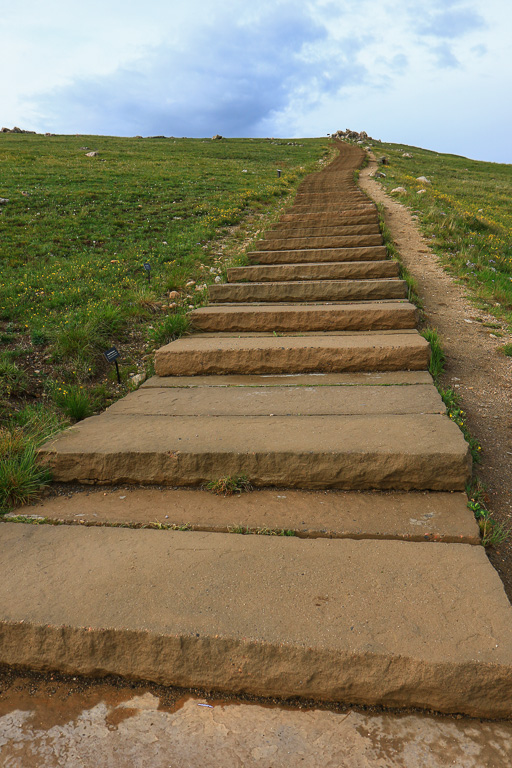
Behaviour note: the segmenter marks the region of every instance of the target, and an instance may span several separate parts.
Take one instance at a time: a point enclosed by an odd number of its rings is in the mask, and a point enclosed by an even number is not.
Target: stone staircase
[[[190,313],[194,332],[156,351],[156,377],[100,415],[83,421],[41,449],[58,482],[126,486],[126,490],[75,495],[68,505],[52,499],[36,509],[39,516],[66,523],[86,522],[96,527],[10,525],[4,538],[18,595],[14,603],[0,586],[2,662],[91,674],[115,673],[171,684],[284,697],[301,697],[390,706],[413,706],[492,717],[512,715],[512,611],[500,582],[478,543],[478,530],[463,493],[471,471],[468,446],[447,415],[428,372],[429,346],[416,329],[417,317],[395,263],[387,259],[374,204],[355,185],[352,172],[362,161],[362,151],[344,145],[336,162],[303,182],[292,207],[248,256],[250,266],[228,269],[228,283],[210,286],[210,305]],[[258,491],[219,500],[196,487],[243,474]],[[136,521],[194,529],[190,531],[108,529],[103,524],[128,525]],[[280,532],[295,536],[238,536],[227,531]],[[153,484],[175,487],[164,491],[129,489]]]

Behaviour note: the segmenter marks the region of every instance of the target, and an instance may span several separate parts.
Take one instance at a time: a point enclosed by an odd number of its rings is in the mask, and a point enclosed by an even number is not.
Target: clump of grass
[[[495,547],[509,539],[512,533],[512,529],[495,520],[485,505],[486,499],[486,486],[476,479],[473,485],[467,488],[468,497],[468,507],[474,514],[480,529],[481,537],[481,542],[484,547]]]
[[[429,363],[429,371],[436,382],[444,371],[445,363],[445,355],[440,342],[437,330],[432,328],[426,328],[421,335],[430,343],[431,351],[431,355]]]
[[[246,475],[236,475],[234,476],[226,476],[210,482],[206,484],[206,489],[217,495],[230,496],[236,494],[234,493],[240,494],[244,492],[249,492],[253,490],[251,483]]]
[[[512,357],[512,343],[507,343],[500,348],[500,350],[505,356]]]
[[[25,392],[28,380],[26,373],[21,369],[10,359],[8,355],[3,355],[0,359],[0,398],[15,396],[19,396]]]
[[[38,462],[36,447],[29,442],[22,451],[3,458],[0,462],[0,513],[4,513],[17,506],[28,502],[34,498],[42,488],[50,482],[51,476],[50,471]]]
[[[408,300],[420,309],[424,307],[418,293],[418,287],[416,279],[412,276],[403,262],[384,218],[384,207],[381,203],[377,203],[377,207],[379,219],[379,224],[384,243],[386,247],[389,257],[398,263],[399,269],[399,277],[406,282],[408,293]]]
[[[49,483],[51,478],[49,470],[39,462],[37,455],[37,447],[62,429],[63,424],[56,414],[41,406],[26,406],[23,410],[17,413],[6,426],[0,427],[0,513],[4,513],[19,505],[27,503],[35,497],[43,487]]]
[[[63,383],[62,386],[53,388],[53,399],[58,408],[68,417],[75,422],[82,420],[93,414],[94,408],[88,393],[81,385],[67,385]]]
[[[465,412],[461,406],[461,398],[452,388],[438,389],[446,408],[448,417],[462,430],[465,439],[468,443],[472,457],[474,462],[479,463],[481,456],[481,446],[477,440],[471,436],[467,425]]]
[[[190,322],[188,315],[182,312],[167,315],[163,321],[155,326],[151,331],[150,338],[154,345],[161,345],[169,343],[185,334],[189,330]]]

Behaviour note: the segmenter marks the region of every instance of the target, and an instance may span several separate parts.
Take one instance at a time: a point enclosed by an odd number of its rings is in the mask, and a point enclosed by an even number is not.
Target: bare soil
[[[450,387],[460,394],[471,433],[482,445],[481,462],[474,467],[474,473],[487,487],[487,506],[496,521],[512,528],[511,460],[512,456],[512,360],[499,353],[498,347],[512,340],[504,328],[500,332],[505,334],[498,339],[487,323],[496,324],[496,319],[477,308],[467,290],[447,273],[419,230],[416,217],[404,206],[386,194],[378,182],[371,176],[378,167],[374,157],[360,175],[360,186],[375,201],[383,204],[387,223],[404,264],[417,282],[419,295],[424,307],[423,324],[437,329],[447,360],[442,382],[443,387]],[[512,600],[512,536],[507,541],[494,548],[488,549],[489,558],[503,581],[508,597]]]

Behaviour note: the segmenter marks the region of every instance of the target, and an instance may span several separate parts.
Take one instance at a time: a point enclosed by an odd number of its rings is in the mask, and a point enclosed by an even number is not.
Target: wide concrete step
[[[252,263],[270,264],[287,263],[296,263],[356,261],[384,260],[388,258],[386,246],[378,246],[347,248],[295,249],[275,251],[252,251],[247,253],[248,260]]]
[[[438,391],[432,383],[413,386],[359,386],[346,387],[342,385],[326,387],[314,385],[300,386],[283,382],[281,386],[269,388],[265,386],[241,387],[236,386],[223,388],[205,386],[185,389],[178,392],[173,388],[163,387],[141,388],[110,406],[106,411],[111,415],[189,416],[279,416],[296,415],[309,416],[387,414],[405,414],[424,413],[445,414],[446,410]]]
[[[222,284],[211,285],[208,289],[210,301],[223,303],[261,301],[265,302],[312,301],[354,301],[396,299],[407,298],[407,286],[405,281],[397,279],[386,279],[370,280],[360,279],[358,280],[328,280],[311,281]]]
[[[298,305],[274,304],[258,305],[250,304],[202,307],[191,312],[190,316],[192,328],[199,331],[216,332],[258,331],[299,333],[309,331],[335,331],[394,330],[415,328],[417,320],[417,309],[409,302],[384,302],[382,303],[364,303]]]
[[[378,246],[383,244],[382,234],[371,234],[369,235],[347,235],[325,236],[273,238],[266,238],[258,243],[259,250],[278,250],[303,249],[312,248],[316,249],[321,248],[341,248],[367,246]]]
[[[66,526],[39,526],[8,523],[2,526],[1,554],[9,565],[9,576],[0,583],[0,663],[88,676],[112,674],[169,685],[271,697],[308,699],[390,707],[416,707],[487,718],[508,718],[512,713],[512,610],[497,574],[488,561],[483,548],[453,544],[436,545],[398,541],[305,540],[294,537],[240,536],[229,534]]]
[[[87,492],[52,497],[5,515],[4,521],[19,516],[59,523],[95,525],[141,526],[224,533],[236,531],[245,533],[284,532],[305,538],[340,538],[421,541],[481,545],[480,531],[474,516],[467,506],[467,495],[459,492],[389,492],[312,491],[288,489],[256,489],[252,492],[227,496],[214,494],[204,489],[178,488],[173,489],[124,487],[122,492],[102,486]]]
[[[340,212],[345,210],[370,208],[371,207],[368,203],[368,200],[363,200],[355,196],[347,199],[343,199],[336,202],[327,203],[320,201],[316,203],[314,202],[310,202],[303,204],[295,204],[291,206],[290,211],[296,213],[300,213],[312,211]]]
[[[293,228],[288,225],[288,229],[283,231],[278,228],[265,231],[265,240],[274,240],[295,237],[323,237],[380,234],[379,224],[376,222],[353,225],[346,225],[342,227],[335,227]]]
[[[333,336],[320,335],[306,336],[219,337],[211,336],[206,337],[196,336],[181,338],[159,349],[155,356],[155,369],[158,376],[182,376],[227,373],[257,374],[320,372],[412,370],[425,370],[428,366],[430,348],[428,342],[415,331],[385,332],[362,333]]]
[[[373,222],[354,225],[338,225],[330,226],[326,225],[322,226],[311,226],[311,227],[286,223],[282,224],[277,223],[274,227],[266,232],[266,236],[272,238],[278,238],[289,237],[332,236],[351,234],[373,234],[381,232],[377,220]]]
[[[281,222],[294,221],[319,221],[323,223],[328,222],[343,222],[353,216],[357,217],[364,214],[371,214],[375,215],[377,209],[374,204],[366,206],[359,206],[354,208],[344,207],[338,210],[326,213],[321,210],[311,210],[308,212],[301,211],[289,212],[284,213],[280,218]]]
[[[86,419],[42,447],[39,455],[49,466],[56,482],[161,484],[175,486],[196,486],[228,476],[246,475],[253,485],[317,489],[463,491],[468,480],[470,471],[470,458],[467,444],[457,426],[441,414],[399,414],[280,416],[201,416],[127,415],[108,412]]]
[[[328,262],[320,263],[263,265],[256,266],[228,268],[227,273],[228,282],[233,283],[246,281],[253,282],[272,282],[318,280],[369,279],[378,279],[395,278],[399,276],[399,267],[396,261],[387,260],[385,261]]]

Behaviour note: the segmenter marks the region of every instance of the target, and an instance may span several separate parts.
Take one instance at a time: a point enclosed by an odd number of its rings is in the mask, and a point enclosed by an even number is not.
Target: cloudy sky
[[[123,135],[228,136],[321,136],[341,128],[365,130],[373,137],[493,161],[512,163],[510,76],[512,66],[509,0],[301,0],[179,0],[90,0],[86,3],[75,0],[0,0],[0,48],[4,67],[0,85],[0,123],[44,132]]]

